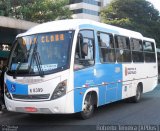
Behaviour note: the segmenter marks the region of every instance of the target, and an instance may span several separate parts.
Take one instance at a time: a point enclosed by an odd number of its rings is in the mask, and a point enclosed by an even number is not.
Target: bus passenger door
[[[85,93],[88,90],[86,89],[92,88],[92,85],[94,85],[95,80],[93,76],[94,76],[94,68],[95,60],[94,55],[95,57],[95,50],[94,52],[95,46],[94,42],[95,42],[94,38],[94,34],[92,30],[81,30],[79,33],[77,40],[76,51],[75,49],[74,67],[74,108],[75,112],[77,112],[81,111],[82,107],[83,98]]]
[[[98,42],[98,46],[99,58],[100,62],[97,64],[96,65],[96,69],[97,73],[96,76],[96,80],[97,84],[99,84],[102,86],[99,86],[99,105],[104,105],[102,104],[110,103],[117,100],[121,99],[121,93],[122,95],[121,88],[121,82],[120,82],[122,79],[122,65],[120,64],[115,64],[116,59],[115,52],[113,35],[108,33],[98,32],[97,34]]]

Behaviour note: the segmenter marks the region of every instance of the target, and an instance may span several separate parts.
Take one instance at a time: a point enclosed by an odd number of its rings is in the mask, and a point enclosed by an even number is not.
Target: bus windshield
[[[17,39],[12,50],[9,62],[9,72],[14,75],[22,74],[25,75],[42,75],[51,73],[64,70],[69,67],[69,61],[71,49],[71,45],[73,37],[73,31],[61,31],[59,32],[54,32],[39,34],[27,36],[19,37]]]

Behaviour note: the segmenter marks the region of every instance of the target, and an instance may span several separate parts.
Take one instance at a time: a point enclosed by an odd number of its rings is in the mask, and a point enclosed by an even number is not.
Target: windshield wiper
[[[13,73],[13,78],[16,79],[17,72],[18,72],[22,64],[22,62],[18,62],[18,65],[16,69],[14,75]],[[23,60],[21,59],[25,56],[22,55],[21,57],[17,58],[18,59]]]
[[[39,53],[36,51],[34,53],[34,59],[35,59],[38,70],[41,77],[44,77],[44,71],[43,71],[41,62]]]
[[[40,57],[39,53],[37,51],[37,39],[36,37],[35,47],[34,45],[32,56],[31,57],[31,61],[29,69],[30,70],[33,60],[35,60],[37,67],[39,73],[41,77],[44,77],[44,71],[43,71]],[[37,35],[37,37],[38,37],[38,36]]]

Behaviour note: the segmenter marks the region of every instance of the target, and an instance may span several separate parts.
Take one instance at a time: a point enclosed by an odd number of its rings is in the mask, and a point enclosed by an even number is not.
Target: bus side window
[[[148,41],[144,41],[143,43],[143,47],[144,51],[143,49],[144,52],[145,62],[150,62],[148,63],[155,62],[156,62],[155,52],[154,43]]]
[[[116,52],[116,56],[117,62],[131,62],[131,54],[130,45],[129,38],[124,36],[118,36],[120,35],[116,36],[115,35],[116,49],[117,47]]]
[[[131,44],[132,54],[132,61],[136,63],[137,62],[144,62],[143,48],[142,45],[142,40],[137,39],[133,38],[130,39]]]
[[[100,59],[101,63],[106,63],[115,62],[115,53],[114,44],[113,35],[111,34],[104,33],[100,32],[99,31],[97,35],[98,39],[99,47]]]
[[[95,57],[94,50],[94,35],[93,31],[89,30],[82,30],[81,32],[80,30],[77,40],[77,42],[75,54],[74,66],[74,70],[78,70],[92,65],[94,64],[94,55]]]

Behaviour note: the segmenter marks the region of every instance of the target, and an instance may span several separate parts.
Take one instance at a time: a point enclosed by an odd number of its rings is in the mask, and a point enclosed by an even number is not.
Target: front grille
[[[26,99],[30,100],[35,99],[48,99],[50,95],[51,94],[47,94],[33,95],[22,95],[12,94],[13,98],[18,99]]]
[[[27,78],[23,79],[16,79],[15,81],[19,83],[26,84],[30,84],[43,82],[43,79],[34,79],[30,78]]]

